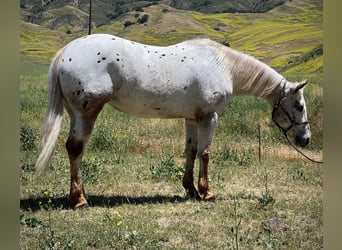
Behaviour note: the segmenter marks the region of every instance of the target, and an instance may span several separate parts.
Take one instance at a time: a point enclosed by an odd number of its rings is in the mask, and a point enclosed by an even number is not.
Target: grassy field
[[[280,133],[270,121],[271,109],[265,101],[249,97],[235,97],[220,119],[213,141],[210,171],[210,183],[217,196],[216,202],[200,202],[186,198],[182,187],[184,127],[184,120],[149,120],[126,115],[106,106],[100,115],[83,161],[83,176],[91,204],[90,209],[73,211],[66,197],[69,191],[69,164],[64,145],[67,138],[69,116],[65,115],[62,130],[49,172],[40,180],[33,180],[33,169],[39,140],[41,124],[44,118],[46,105],[46,75],[28,70],[30,58],[23,58],[22,64],[27,73],[21,76],[21,111],[20,222],[20,236],[22,249],[165,249],[265,249],[269,248],[284,249],[322,249],[322,166],[306,161],[286,145]],[[313,133],[313,142],[305,152],[316,158],[322,157],[322,94],[320,84],[322,79],[320,74],[306,74],[312,83],[307,89],[306,97]],[[261,124],[262,138],[262,162],[258,162],[258,129],[257,124]],[[303,78],[303,75],[288,75],[289,79]],[[42,73],[48,65],[40,62]]]
[[[20,96],[21,104],[20,169],[20,249],[323,249],[323,166],[307,161],[287,145],[281,133],[271,121],[271,107],[263,100],[251,97],[235,97],[220,118],[213,140],[209,171],[210,185],[218,198],[213,202],[201,202],[187,198],[181,183],[184,161],[184,121],[180,119],[167,120],[138,118],[121,113],[106,105],[100,114],[83,160],[82,168],[85,187],[91,205],[89,209],[73,210],[67,198],[69,191],[69,163],[65,147],[69,126],[69,119],[65,111],[62,129],[48,173],[39,181],[33,178],[35,160],[47,104],[47,72],[50,58],[60,46],[82,33],[68,35],[22,23],[21,35]],[[195,36],[205,34],[218,41],[228,41],[232,47],[252,54],[280,70],[288,80],[297,81],[307,78],[310,82],[304,91],[312,133],[312,143],[303,151],[317,160],[323,157],[323,101],[322,54],[312,59],[312,52],[322,44],[321,15],[311,1],[293,1],[265,14],[257,20],[250,14],[217,14],[203,15],[198,13],[171,10],[165,14],[160,11],[163,7],[152,6],[144,11],[150,15],[148,25],[134,25],[123,29],[123,23],[128,20],[135,20],[134,14],[123,17],[120,21],[94,29],[95,33],[105,32],[115,34],[138,41],[156,44],[169,44]],[[258,130],[259,124],[261,129],[261,158],[259,163],[258,150]],[[212,28],[220,22],[224,22],[228,31],[224,32]],[[197,164],[195,168],[196,178],[198,170]]]

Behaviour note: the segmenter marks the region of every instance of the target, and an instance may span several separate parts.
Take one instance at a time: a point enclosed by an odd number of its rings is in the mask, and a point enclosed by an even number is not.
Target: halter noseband
[[[293,119],[288,112],[284,107],[282,104],[282,100],[287,97],[285,97],[285,90],[286,82],[285,82],[282,90],[281,91],[279,99],[278,99],[273,108],[272,115],[272,119],[273,121],[279,129],[283,132],[285,136],[287,136],[287,132],[293,128],[294,127],[300,125],[305,125],[309,124],[309,122],[308,120],[303,122],[298,122]],[[275,115],[275,113],[280,107],[281,109],[286,116],[289,121],[290,121],[290,125],[286,128],[283,127],[276,121],[274,113]]]

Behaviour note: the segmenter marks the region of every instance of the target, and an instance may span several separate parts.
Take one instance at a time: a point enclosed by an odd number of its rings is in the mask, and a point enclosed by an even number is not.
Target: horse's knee
[[[68,152],[70,158],[76,158],[82,153],[83,149],[83,142],[75,139],[76,138],[69,137],[66,143],[66,148]]]

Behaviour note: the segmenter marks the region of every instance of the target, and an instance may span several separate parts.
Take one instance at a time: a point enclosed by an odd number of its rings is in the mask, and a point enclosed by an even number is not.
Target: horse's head
[[[298,83],[291,84],[291,87],[287,88],[284,87],[278,99],[275,103],[272,114],[272,119],[277,126],[282,130],[285,135],[289,134],[294,140],[297,145],[304,147],[309,143],[311,137],[310,126],[307,118],[307,114],[305,102],[303,94],[304,87],[308,81],[306,80]]]

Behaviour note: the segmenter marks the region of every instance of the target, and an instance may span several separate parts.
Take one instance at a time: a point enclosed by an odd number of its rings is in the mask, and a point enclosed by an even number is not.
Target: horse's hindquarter
[[[66,47],[61,64],[62,75],[60,75],[63,94],[73,101],[80,99],[79,103],[85,103],[87,98],[94,98],[107,101],[118,110],[141,117],[151,117],[168,118],[183,117],[194,119],[197,112],[215,112],[226,100],[230,94],[229,84],[225,83],[226,79],[211,67],[212,52],[207,48],[195,46],[191,43],[183,43],[166,47],[149,46],[108,35],[93,35],[75,40]]]

